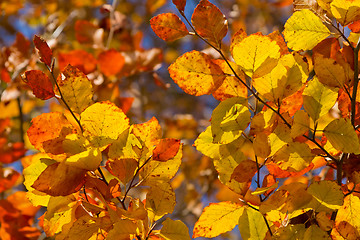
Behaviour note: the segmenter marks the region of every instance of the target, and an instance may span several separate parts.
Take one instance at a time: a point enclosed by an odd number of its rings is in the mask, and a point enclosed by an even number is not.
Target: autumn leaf
[[[159,37],[165,41],[173,41],[188,35],[188,31],[185,25],[178,16],[172,13],[164,13],[156,16],[151,19],[150,20],[151,27],[158,37]]]
[[[342,118],[338,119],[336,119],[329,123],[324,129],[324,133],[330,143],[338,150],[348,153],[353,153],[358,154],[360,153],[359,140],[357,135],[353,127],[350,122]]]
[[[114,49],[110,49],[102,52],[99,54],[97,59],[98,61],[98,65],[100,70],[105,76],[109,77],[113,76],[117,74],[121,71],[124,66],[125,62],[125,59],[123,55],[119,52]]]
[[[322,57],[321,55],[317,54],[315,55],[314,56],[314,69],[319,81],[325,85],[329,86],[330,87],[336,87],[340,88],[344,86],[344,85],[347,81],[348,80],[346,76],[345,69],[333,59],[329,58]]]
[[[344,26],[345,26],[354,21],[360,20],[360,4],[358,1],[346,0],[334,0],[330,2],[330,7],[332,15]]]
[[[40,57],[40,60],[48,66],[50,67],[51,66],[52,58],[52,51],[48,45],[45,40],[44,40],[40,37],[36,35],[35,35],[33,40],[34,42],[35,47],[38,49]]]
[[[159,143],[155,148],[153,151],[153,160],[159,161],[163,162],[173,158],[177,153],[179,151],[180,143],[181,145],[180,140],[167,138],[168,139],[161,139]]]
[[[25,72],[25,74],[26,84],[29,85],[33,92],[35,96],[43,100],[46,100],[51,98],[55,96],[55,95],[52,84],[49,78],[46,74],[39,70],[30,70]]]
[[[118,178],[121,182],[125,184],[129,181],[130,181],[134,174],[137,167],[138,167],[138,163],[135,159],[131,158],[122,158],[118,159],[110,160],[106,163],[106,168],[110,173]]]
[[[186,0],[172,0],[173,4],[176,5],[177,9],[180,11],[184,11],[185,6],[186,4]]]
[[[359,197],[355,196],[353,194],[347,195],[344,200],[344,204],[339,208],[335,221],[335,225],[336,229],[342,236],[346,236],[355,237],[359,236],[360,230],[360,217],[358,213],[359,209],[360,203]]]
[[[201,0],[195,9],[191,19],[193,25],[198,34],[204,38],[207,39],[211,42],[215,43],[217,46],[221,46],[221,42],[227,33],[228,27],[228,23],[225,17],[218,8],[207,0]]]
[[[113,224],[113,228],[108,233],[107,238],[110,239],[126,240],[130,238],[136,234],[137,232],[137,224],[134,222],[128,219],[122,219]]]
[[[203,211],[199,219],[196,223],[193,232],[193,238],[200,237],[205,237],[210,238],[218,236],[223,233],[230,231],[238,224],[238,220],[244,211],[244,207],[238,204],[229,202],[222,202],[218,203],[212,203],[207,207]]]
[[[331,34],[329,30],[315,14],[311,10],[307,9],[303,9],[294,13],[287,21],[285,24],[283,34],[287,43],[288,47],[295,51],[302,50],[310,50],[314,47],[320,42]]]
[[[59,68],[61,70],[62,70],[69,64],[74,67],[78,68],[79,70],[85,74],[93,73],[96,69],[97,60],[95,59],[93,55],[83,50],[79,49],[78,50],[74,50],[69,52],[61,52],[58,54]]]
[[[241,161],[237,167],[236,167],[231,175],[231,179],[233,179],[238,182],[242,183],[243,182],[248,182],[254,175],[257,171],[257,165],[254,161],[250,160],[243,160],[245,161]]]
[[[81,124],[84,129],[84,136],[88,138],[93,145],[101,148],[106,147],[117,139],[120,134],[129,127],[129,120],[122,110],[117,107],[112,103],[108,102],[100,102],[92,105],[84,110],[81,114]]]
[[[192,95],[199,96],[206,94],[210,94],[218,88],[222,84],[225,77],[223,72],[220,67],[212,62],[210,57],[203,53],[196,51],[192,51],[186,53],[178,58],[169,68],[170,77],[180,86],[185,92]]]
[[[242,239],[264,239],[268,230],[263,216],[260,212],[248,207],[245,207],[241,215],[238,223],[239,229]]]
[[[62,73],[65,77],[63,80],[60,75],[57,81],[63,96],[69,106],[73,112],[80,114],[82,111],[93,103],[93,89],[92,85],[90,81],[85,74],[75,67],[71,66],[72,65],[67,65],[65,69],[64,69]]]
[[[88,43],[89,44],[94,42],[94,38],[96,30],[97,30],[96,26],[92,23],[86,20],[77,20],[75,23],[74,30],[75,28],[75,36],[78,42],[84,44]]]
[[[280,48],[276,41],[273,40],[267,36],[263,36],[261,33],[256,33],[244,38],[241,40],[232,41],[231,45],[232,51],[232,55],[235,61],[248,76],[253,78],[262,76],[270,72],[276,65],[280,56]]]
[[[167,240],[190,240],[189,231],[188,227],[181,221],[179,220],[173,220],[169,218],[167,218],[162,224],[163,226],[160,231],[161,236],[165,238]]]

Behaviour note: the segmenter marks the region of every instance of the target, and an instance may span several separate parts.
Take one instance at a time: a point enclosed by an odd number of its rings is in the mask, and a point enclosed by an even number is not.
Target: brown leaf
[[[40,36],[35,35],[33,40],[34,42],[35,47],[39,50],[40,60],[47,65],[50,66],[52,61],[52,51],[46,42],[46,41],[39,37]]]
[[[46,74],[39,70],[31,70],[25,72],[26,81],[27,85],[29,85],[33,92],[36,97],[45,100],[49,99],[55,96],[55,93],[54,93],[52,84],[49,78]]]
[[[231,176],[231,179],[233,179],[236,181],[241,183],[251,181],[252,178],[257,171],[257,165],[254,161],[250,160],[243,160],[245,161],[241,161],[239,165],[235,168]]]
[[[186,4],[186,0],[172,0],[173,4],[176,5],[176,6],[178,10],[183,12]]]

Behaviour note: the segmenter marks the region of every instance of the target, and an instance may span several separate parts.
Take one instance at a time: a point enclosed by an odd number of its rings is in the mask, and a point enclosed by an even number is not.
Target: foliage
[[[53,28],[49,23],[43,37],[34,36],[33,44],[19,32],[13,45],[2,48],[0,64],[1,81],[0,126],[1,153],[0,189],[2,193],[0,218],[2,239],[36,239],[42,234],[54,239],[190,239],[188,226],[192,227],[193,237],[232,237],[227,233],[237,225],[242,239],[294,238],[299,239],[358,239],[360,235],[359,209],[360,183],[358,161],[360,152],[358,98],[360,5],[353,0],[311,1],[294,1],[295,11],[284,24],[282,33],[277,30],[265,35],[259,32],[248,35],[252,28],[246,28],[247,11],[230,22],[216,5],[207,0],[201,0],[194,8],[191,19],[186,16],[189,5],[185,0],[172,0],[179,14],[169,13],[154,14],[167,2],[149,0],[142,10],[129,3],[108,5],[100,1],[80,2],[70,1],[74,8],[70,15],[66,13],[67,5],[60,1],[42,5],[35,1],[31,6],[35,12],[43,7],[48,20],[34,17],[28,21],[48,21],[53,13],[62,23]],[[186,100],[190,103],[185,109],[193,108],[194,97],[187,99],[187,95],[200,96],[211,95],[220,102],[212,111],[210,122],[201,125],[195,107],[192,118],[165,119],[165,123],[147,115],[166,106],[168,98],[151,107],[152,96],[180,95],[171,108],[180,107]],[[141,45],[143,33],[134,31],[130,22],[150,26],[158,37],[179,49],[179,39],[189,38],[193,48],[179,57],[176,51],[165,53],[157,48],[144,49]],[[173,91],[162,79],[159,63],[171,60],[168,72],[173,81],[188,95]],[[24,1],[0,3],[8,22]],[[249,10],[251,6],[264,7],[262,1],[246,4],[239,0],[236,6]],[[23,167],[23,177],[10,165],[20,159]],[[103,18],[95,21],[90,12],[99,8]],[[289,1],[272,2],[275,9],[287,6]],[[200,157],[189,144],[195,138],[193,146],[205,156]],[[202,198],[213,203],[202,209]],[[17,190],[13,187],[22,182],[26,189]],[[86,15],[83,19],[73,20],[78,13]],[[71,31],[65,30],[69,22],[74,22]],[[229,31],[231,36],[230,44],[225,43]],[[204,130],[198,135],[198,125]],[[346,34],[345,27],[350,28],[350,34]],[[213,198],[217,190],[217,201]]]

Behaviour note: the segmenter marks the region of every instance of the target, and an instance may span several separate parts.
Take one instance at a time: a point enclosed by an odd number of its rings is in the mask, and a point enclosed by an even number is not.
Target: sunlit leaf
[[[125,114],[116,106],[112,103],[108,102],[100,102],[92,105],[84,110],[81,114],[81,124],[84,129],[84,136],[86,136],[95,147],[105,147],[109,144],[115,141],[121,133],[129,127],[129,120]]]
[[[134,222],[128,219],[122,219],[115,223],[114,224],[113,229],[112,229],[108,232],[107,239],[112,239],[125,240],[132,239],[131,235],[132,236],[135,236],[137,228],[137,224]]]
[[[254,191],[250,193],[253,195],[260,195],[265,193],[270,190],[276,189],[278,187],[278,183],[280,182],[276,182],[276,183],[272,185],[267,187],[258,188]]]
[[[301,110],[299,111],[297,111],[294,116],[294,120],[293,125],[291,129],[291,133],[290,134],[292,138],[295,138],[304,134],[310,129],[310,120],[309,116],[305,111]]]
[[[159,219],[164,215],[168,213],[172,213],[176,204],[175,193],[170,185],[170,183],[166,182],[157,182],[155,183],[151,183],[151,186],[149,191],[146,196],[146,206],[145,204],[146,209],[150,212],[149,216],[155,220],[155,221]]]
[[[276,41],[273,40],[267,36],[263,36],[261,33],[256,33],[244,38],[240,41],[233,42],[231,48],[232,46],[232,54],[235,61],[241,68],[249,77],[257,77],[262,76],[270,72],[276,65],[280,56],[280,48]]]
[[[178,16],[172,13],[165,13],[157,15],[150,20],[151,27],[153,30],[157,35],[158,36],[165,41],[173,41],[188,35],[188,31],[185,25]]]
[[[75,67],[69,65],[63,70],[62,74],[66,77],[63,80],[60,75],[57,81],[63,96],[63,97],[72,110],[74,112],[80,114],[82,111],[93,103],[92,96],[93,98],[93,89],[92,85],[90,81],[85,74]]]
[[[225,17],[218,8],[207,0],[201,0],[195,9],[191,19],[193,25],[198,33],[198,34],[219,46],[221,45],[221,41],[227,33],[228,27],[228,23]]]
[[[331,34],[328,28],[322,23],[321,19],[316,16],[310,9],[305,9],[300,11],[295,12],[287,21],[284,26],[285,30],[284,30],[283,34],[288,45],[288,47],[296,51],[299,50],[310,50],[314,47],[320,42]]]
[[[353,153],[358,154],[360,153],[359,140],[357,135],[353,127],[350,122],[342,118],[338,119],[336,119],[331,122],[325,127],[324,132],[325,135],[330,142],[337,150],[342,151],[348,153]]]
[[[36,35],[35,35],[33,40],[34,42],[35,47],[38,49],[40,57],[40,60],[44,63],[49,66],[51,66],[52,58],[52,51],[48,45],[43,39]]]
[[[46,100],[51,98],[55,96],[55,95],[52,84],[49,78],[46,74],[39,70],[31,70],[25,72],[26,84],[29,85],[32,90],[34,95],[39,98],[43,100]]]
[[[67,165],[81,169],[86,169],[84,170],[92,171],[96,170],[99,166],[102,160],[102,156],[101,151],[97,148],[89,148],[89,149],[74,155],[68,157],[65,162]]]
[[[222,84],[225,77],[224,73],[219,66],[212,62],[210,57],[203,53],[193,50],[195,51],[188,52],[178,58],[169,68],[170,77],[180,86],[186,93],[193,95],[198,96],[206,94],[210,94],[218,88]]]
[[[329,111],[334,105],[337,99],[338,93],[337,89],[330,88],[321,83],[317,78],[315,78],[309,82],[303,93],[304,108],[311,118],[315,122],[321,117],[329,112]]]
[[[317,212],[325,211],[326,212],[331,213],[333,210],[338,209],[341,207],[344,201],[344,195],[342,192],[340,187],[336,182],[332,181],[321,181],[319,182],[314,182],[311,184],[307,190],[308,193],[312,195],[313,199],[309,204],[308,206],[311,207]]]
[[[352,0],[334,0],[330,2],[330,7],[332,15],[344,26],[345,26],[354,21],[360,20],[360,2]]]
[[[253,209],[249,207],[245,208],[239,219],[238,223],[239,229],[242,239],[246,240],[249,239],[264,239],[268,230],[263,216],[260,212]]]
[[[221,234],[231,230],[238,224],[238,220],[244,210],[244,207],[238,204],[229,202],[222,202],[218,203],[212,203],[207,207],[203,211],[199,219],[196,223],[193,232],[193,238],[200,237],[205,237],[210,238],[215,237]]]
[[[211,122],[212,131],[213,137],[215,142],[225,144],[231,142],[240,136],[242,132],[249,124],[251,115],[247,105],[247,99],[240,97],[233,97],[235,98],[230,98],[223,101],[217,106],[213,112]]]
[[[236,97],[247,97],[247,89],[244,84],[240,83],[238,78],[234,76],[231,75],[235,75],[234,74],[228,65],[225,60],[217,59],[212,61],[219,66],[225,74],[227,74],[223,82],[212,94],[217,100],[222,101],[226,100],[227,98]],[[236,73],[239,78],[245,83],[246,81],[244,72],[240,70],[239,66],[233,62],[229,62],[233,69]]]
[[[188,227],[181,221],[179,220],[173,220],[169,218],[167,218],[162,224],[163,226],[160,231],[161,236],[165,238],[167,240],[190,240],[189,231]]]
[[[360,209],[360,201],[359,197],[355,196],[352,193],[344,198],[344,204],[339,208],[335,221],[335,225],[337,230],[341,235],[345,237],[348,236],[355,240],[360,233],[360,217],[359,213]]]
[[[31,186],[38,191],[46,193],[52,196],[65,196],[77,192],[83,185],[85,181],[85,176],[86,170],[70,166],[69,166],[63,162],[61,163],[55,163],[47,166],[47,167],[39,176]]]
[[[345,69],[333,59],[329,58],[326,58],[318,54],[314,55],[314,69],[319,81],[325,85],[329,86],[330,87],[336,87],[340,88],[344,86],[344,85],[347,81],[345,73]]]

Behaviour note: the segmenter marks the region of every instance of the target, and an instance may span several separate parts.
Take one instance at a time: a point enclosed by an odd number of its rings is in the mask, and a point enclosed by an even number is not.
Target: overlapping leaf
[[[320,42],[331,34],[329,30],[322,22],[310,9],[305,9],[300,11],[295,12],[287,21],[284,26],[285,30],[284,30],[283,34],[288,45],[288,47],[296,51],[299,50],[310,50],[314,47]]]
[[[239,224],[238,222],[239,229],[242,239],[264,239],[268,230],[263,216],[260,212],[248,207],[243,209],[244,210],[239,219]]]
[[[178,58],[169,68],[170,77],[180,86],[186,93],[193,95],[198,96],[206,94],[210,94],[218,88],[222,84],[225,77],[224,73],[218,65],[212,62],[210,57],[203,53],[196,51],[192,51],[186,53]]]
[[[330,7],[332,15],[344,26],[345,26],[354,21],[356,21],[360,19],[360,2],[351,0],[334,0],[330,2]]]
[[[330,213],[331,212],[336,209],[339,209],[342,205],[344,201],[344,195],[341,190],[339,185],[332,181],[322,181],[318,182],[313,182],[306,191],[311,194],[313,198],[313,199],[309,204],[309,206],[313,208],[314,210],[318,212],[325,211]]]

